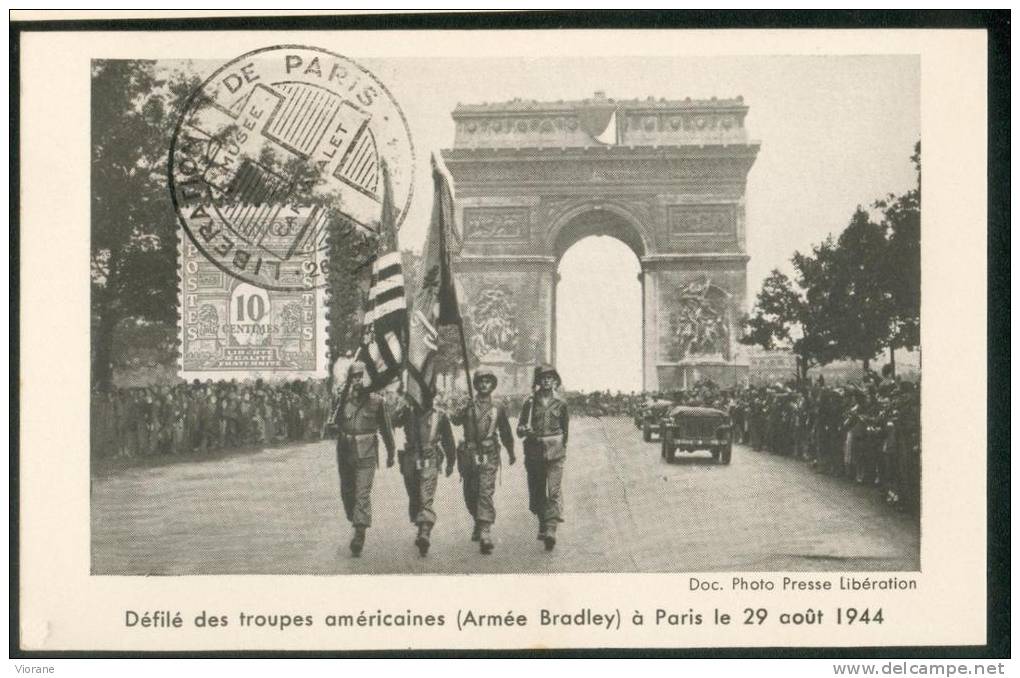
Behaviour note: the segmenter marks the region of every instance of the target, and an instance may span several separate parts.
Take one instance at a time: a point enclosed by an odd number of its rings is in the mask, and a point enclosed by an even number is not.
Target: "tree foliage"
[[[342,357],[355,354],[362,340],[362,326],[361,319],[368,296],[371,271],[370,263],[378,245],[378,238],[372,236],[341,216],[337,209],[327,223],[328,250],[325,269],[326,273],[327,340],[329,375],[333,374],[333,366]]]
[[[804,377],[811,366],[828,364],[833,359],[832,332],[825,309],[828,301],[825,297],[826,286],[821,280],[830,270],[828,265],[834,249],[830,240],[814,248],[812,255],[794,254],[793,262],[798,274],[796,280],[791,280],[787,275],[776,269],[766,278],[756,300],[753,312],[745,321],[745,331],[740,341],[745,344],[761,346],[765,350],[788,349],[796,356],[799,376]]]
[[[787,275],[775,268],[763,282],[762,287],[757,296],[754,312],[745,322],[745,330],[741,340],[743,344],[760,346],[766,350],[772,350],[778,347],[790,348],[793,333],[800,332],[800,320],[802,316],[804,303]]]
[[[103,60],[92,63],[91,175],[91,259],[92,313],[96,317],[93,359],[93,384],[102,388],[112,383],[114,330],[125,317],[168,323],[176,322],[176,221],[166,181],[167,154],[176,116],[198,78],[182,72],[158,73],[154,61]]]
[[[888,243],[886,257],[887,274],[892,307],[892,326],[891,347],[913,349],[920,345],[921,264],[920,247],[921,223],[921,147],[918,141],[911,159],[917,172],[917,186],[900,196],[891,194],[875,203],[875,207],[883,211],[883,225],[887,231]]]
[[[811,365],[823,365],[838,359],[860,360],[866,364],[884,348],[915,348],[919,343],[920,281],[920,143],[911,158],[918,172],[918,186],[901,196],[890,195],[874,204],[884,212],[881,222],[875,224],[867,211],[858,206],[847,225],[837,238],[828,238],[805,254],[796,251],[791,260],[796,273],[795,280],[775,269],[763,282],[751,314],[745,319],[742,343],[759,346],[766,350],[785,347],[798,357],[799,373],[803,378]]]
[[[866,364],[889,344],[892,316],[886,232],[882,226],[871,221],[867,212],[858,207],[847,226],[838,238],[833,267],[828,314],[831,318],[838,357],[862,361]]]

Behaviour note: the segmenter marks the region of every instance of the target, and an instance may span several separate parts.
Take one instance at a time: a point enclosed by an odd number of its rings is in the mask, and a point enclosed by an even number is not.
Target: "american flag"
[[[395,227],[396,217],[388,168],[383,162],[382,167],[384,188],[381,220],[379,253],[372,266],[370,290],[363,321],[363,339],[356,358],[365,364],[371,382],[370,389],[376,390],[384,387],[400,376],[403,366],[407,332],[407,313],[401,255],[398,248]]]

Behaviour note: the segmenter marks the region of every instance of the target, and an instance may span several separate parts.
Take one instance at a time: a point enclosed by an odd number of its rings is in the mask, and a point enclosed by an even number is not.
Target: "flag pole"
[[[474,395],[470,372],[468,355],[462,317],[457,322],[460,337],[460,341],[462,356],[466,376],[468,393],[472,403],[474,400]]]
[[[471,378],[468,355],[465,336],[463,319],[458,312],[458,320],[457,322],[459,333],[462,356],[466,378],[467,389],[469,397],[468,408],[468,414],[471,425],[473,442],[477,451],[480,445],[477,416],[473,386]]]

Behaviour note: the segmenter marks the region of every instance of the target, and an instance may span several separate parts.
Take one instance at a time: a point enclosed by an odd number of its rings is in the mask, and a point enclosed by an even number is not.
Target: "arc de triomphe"
[[[534,364],[555,359],[556,286],[558,261],[571,245],[589,235],[613,235],[631,248],[640,260],[643,304],[643,381],[645,390],[680,388],[704,376],[725,384],[742,378],[748,369],[737,342],[746,296],[745,192],[747,176],[761,145],[749,139],[744,123],[748,110],[742,98],[701,100],[613,100],[599,92],[591,100],[550,102],[519,100],[493,104],[459,105],[452,113],[456,126],[454,147],[441,153],[455,182],[457,215],[464,241],[454,261],[475,355],[499,374],[503,392],[527,390]]]

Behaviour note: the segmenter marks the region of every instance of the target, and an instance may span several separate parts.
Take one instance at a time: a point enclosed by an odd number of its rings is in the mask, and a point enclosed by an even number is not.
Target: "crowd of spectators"
[[[817,471],[881,487],[886,502],[917,510],[920,491],[920,434],[918,384],[868,372],[862,382],[828,385],[821,381],[721,388],[710,381],[698,382],[688,389],[669,392],[644,393],[563,391],[563,395],[574,417],[639,417],[642,407],[655,401],[712,407],[730,413],[735,441],[772,453],[799,458],[811,464]],[[334,400],[326,380],[276,382],[196,381],[171,385],[123,388],[92,395],[92,445],[93,455],[124,458],[199,453],[236,448],[321,440]],[[437,399],[437,408],[453,411],[467,396],[459,392],[443,392]],[[507,395],[502,399],[513,417],[520,411],[525,395]],[[388,401],[398,396],[388,392]]]
[[[758,450],[804,460],[819,472],[879,488],[885,502],[915,512],[920,503],[920,398],[919,383],[895,379],[886,369],[883,377],[868,371],[862,381],[827,386],[823,380],[798,383],[794,381],[721,390],[712,382],[700,382],[687,391],[649,394],[645,401],[664,399],[680,404],[705,406],[727,411],[731,416],[734,440]]]
[[[325,380],[279,382],[195,381],[173,385],[121,388],[92,394],[92,448],[94,456],[137,457],[199,453],[233,448],[315,440],[321,438],[331,400]]]

